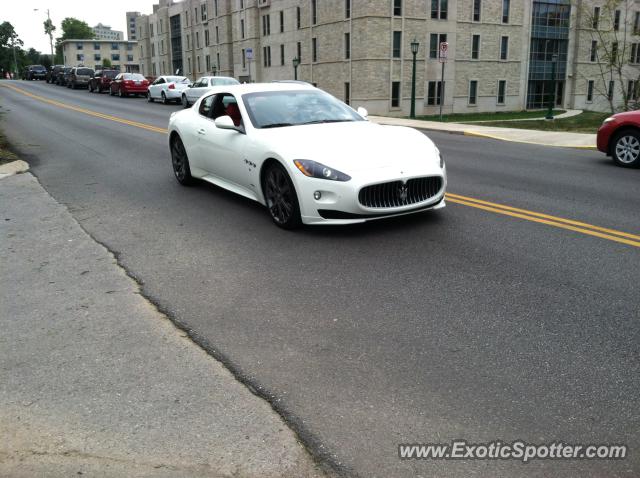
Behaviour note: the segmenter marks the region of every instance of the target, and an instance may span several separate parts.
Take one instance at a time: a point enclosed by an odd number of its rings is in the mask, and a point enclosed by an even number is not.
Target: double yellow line
[[[154,126],[147,124],[129,120],[111,115],[101,113],[71,105],[66,104],[37,95],[31,93],[23,89],[1,82],[0,85],[1,85],[24,95],[57,107],[81,113],[111,121],[163,134],[167,134],[167,129]]]
[[[612,229],[605,228],[577,221],[500,204],[451,193],[446,193],[446,201],[458,204],[529,221],[576,232],[640,248],[640,236]],[[0,82],[1,85],[32,98],[58,107],[131,126],[163,134],[167,133],[166,129],[114,116],[96,112],[75,106],[70,105],[33,94],[4,82]]]
[[[597,226],[586,223],[550,215],[504,205],[451,193],[447,193],[446,198],[448,202],[459,204],[495,213],[535,222],[609,240],[636,247],[640,247],[640,236],[624,232]]]

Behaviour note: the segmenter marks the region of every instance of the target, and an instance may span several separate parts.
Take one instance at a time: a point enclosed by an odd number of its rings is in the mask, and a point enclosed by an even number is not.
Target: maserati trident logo
[[[397,191],[398,197],[402,202],[406,201],[408,193],[408,189],[406,183],[403,183],[398,189]]]

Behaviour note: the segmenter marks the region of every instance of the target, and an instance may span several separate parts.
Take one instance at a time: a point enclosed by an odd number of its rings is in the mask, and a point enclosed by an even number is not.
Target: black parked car
[[[30,65],[26,67],[23,73],[23,79],[28,81],[35,80],[42,80],[46,79],[47,70],[44,66],[40,65]]]
[[[56,84],[59,86],[66,86],[66,82],[70,73],[72,69],[72,67],[65,67],[61,69],[58,72],[56,79]]]
[[[52,66],[51,66],[47,74],[46,78],[46,82],[52,84],[56,82],[58,72],[65,67],[63,66],[65,65],[54,65]]]

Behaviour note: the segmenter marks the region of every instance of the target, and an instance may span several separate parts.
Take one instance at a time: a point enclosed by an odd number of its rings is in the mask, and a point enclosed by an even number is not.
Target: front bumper
[[[410,214],[445,207],[444,197],[447,183],[446,170],[435,167],[417,171],[413,171],[400,175],[386,169],[380,169],[367,172],[347,182],[341,182],[295,176],[302,221],[306,224],[352,224]],[[442,184],[439,191],[424,201],[396,207],[365,207],[359,201],[359,192],[363,187],[375,184],[397,181],[405,181],[426,176],[441,176]],[[321,192],[321,197],[318,201],[313,197],[316,191]]]

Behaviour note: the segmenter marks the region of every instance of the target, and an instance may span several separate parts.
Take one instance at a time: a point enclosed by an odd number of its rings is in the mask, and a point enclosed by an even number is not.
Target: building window
[[[393,58],[400,58],[401,56],[401,44],[402,32],[400,31],[394,31],[393,34],[393,47],[392,54]]]
[[[481,0],[473,0],[473,13],[472,18],[474,22],[480,22],[481,16]]]
[[[133,62],[133,55],[129,54],[127,56],[127,61],[129,62]]]
[[[283,33],[284,31],[284,11],[280,11],[279,13],[280,27],[280,32]]]
[[[301,28],[301,9],[298,5],[298,7],[296,7],[296,28],[299,29]]]
[[[297,42],[297,57],[300,62],[302,61],[301,52],[301,42]]]
[[[344,45],[345,51],[345,59],[350,59],[351,48],[350,39],[350,33],[345,33],[344,35],[344,39],[345,47]]]
[[[219,30],[218,26],[215,27],[216,39],[216,44],[219,44]]]
[[[509,22],[510,4],[510,0],[503,0],[502,9],[502,23],[507,23]]]
[[[632,43],[634,44],[631,44],[631,52],[630,63],[635,64],[640,63],[640,44],[636,43]]]
[[[200,72],[201,72],[201,67],[200,56],[198,56],[196,57],[197,63],[197,71]]]
[[[312,60],[313,62],[317,62],[318,55],[318,51],[317,38],[313,37],[315,38],[312,38]]]
[[[592,28],[594,29],[598,29],[600,13],[600,7],[594,7],[593,15],[592,20]]]
[[[83,44],[81,43],[77,43],[76,45],[76,49],[79,50],[83,50]]]
[[[391,107],[399,107],[400,105],[400,82],[395,81],[397,82],[392,82],[391,103]]]
[[[441,99],[441,81],[428,81],[427,98],[427,104],[432,106],[435,105],[440,105]]]
[[[607,95],[609,100],[613,100],[614,92],[615,81],[609,81]]]
[[[205,46],[209,46],[210,42],[210,38],[209,31],[207,28],[204,32],[205,40]]]
[[[244,19],[242,19],[240,20],[241,38],[244,39],[245,37],[245,30]]]
[[[94,46],[94,50],[100,50],[101,45],[98,43],[94,43],[93,46]]]
[[[634,81],[632,80],[628,80],[627,89],[627,100],[629,100],[633,99],[634,91],[635,90],[634,85]]]
[[[286,45],[282,44],[280,46],[280,65],[283,66],[285,65],[285,46]]]
[[[345,82],[344,87],[345,95],[344,93],[345,101],[344,101],[348,106],[350,103],[350,84],[349,82]]]
[[[431,0],[431,19],[441,19],[443,20],[447,19],[448,0]]]
[[[214,14],[217,18],[218,14],[218,0],[214,0]]]
[[[197,30],[196,32],[196,48],[200,48],[199,36],[199,32]]]
[[[500,80],[498,81],[498,85],[497,104],[500,105],[504,105],[505,103],[506,89],[506,80]]]
[[[186,35],[187,45],[187,49],[190,49],[190,38],[189,34]]]
[[[94,54],[94,61],[101,61],[101,55],[99,54]]]
[[[596,62],[597,60],[597,56],[598,42],[595,40],[594,39],[591,43],[590,57],[590,61],[592,62]]]
[[[345,0],[345,18],[347,18],[347,19],[351,17],[351,0]]]
[[[430,34],[430,40],[429,57],[432,59],[437,59],[439,51],[439,43],[447,42],[447,34]]]
[[[150,30],[150,36],[153,37],[154,35],[154,30],[153,26],[154,26],[152,22],[149,26]],[[155,68],[155,65],[154,66]]]
[[[194,9],[194,23],[197,24],[198,22],[198,11],[197,7],[195,8]],[[161,21],[162,23],[162,20]]]
[[[621,11],[619,10],[615,10],[614,15],[614,24],[613,26],[615,31],[618,31],[620,27],[620,23]]]
[[[267,36],[270,35],[270,16],[268,13],[267,15],[263,15],[262,20],[263,32],[263,36]]]
[[[111,60],[114,61],[119,61],[120,59],[120,55],[118,54],[111,54]]]
[[[317,0],[311,0],[311,7],[312,19],[312,23],[314,26],[317,22]]]
[[[77,54],[76,56],[76,60],[81,62],[84,61],[84,55],[82,54]]]
[[[201,5],[201,18],[203,22],[207,20],[207,5],[206,3]]]
[[[154,57],[155,55],[155,43],[152,43],[151,46],[151,56]]]
[[[245,49],[242,49],[241,52],[242,58],[241,60],[242,64],[242,68],[245,69],[246,67],[246,53]]]
[[[271,50],[270,46],[265,46],[267,47],[263,47],[263,64],[266,68],[271,66]]]
[[[594,80],[589,80],[587,84],[587,95],[586,102],[590,103],[593,101],[594,87]]]
[[[477,84],[478,84],[477,80],[473,80],[469,81],[469,89],[468,104],[471,105],[476,105],[477,103]]]
[[[393,15],[396,16],[402,16],[402,0],[394,0],[393,7]]]
[[[472,38],[471,58],[476,60],[479,59],[480,41],[480,35],[476,34],[475,34],[471,36],[473,37]]]
[[[618,42],[612,42],[611,47],[611,56],[610,60],[612,65],[614,65],[617,63],[618,49]]]
[[[216,59],[217,71],[220,72],[220,64],[221,66],[220,58],[220,54],[218,53],[216,53]]]
[[[509,37],[507,36],[502,36],[501,38],[500,59],[503,60],[507,60],[508,56],[508,47]]]
[[[210,55],[206,55],[205,58],[205,62],[206,70],[208,73],[211,69],[211,64]]]

